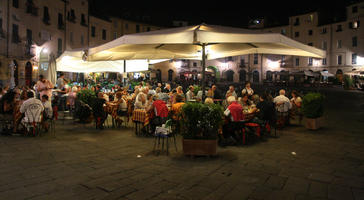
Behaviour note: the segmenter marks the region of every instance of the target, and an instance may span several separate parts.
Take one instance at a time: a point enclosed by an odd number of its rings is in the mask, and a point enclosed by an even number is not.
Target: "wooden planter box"
[[[183,151],[185,155],[193,155],[191,156],[198,155],[205,155],[209,156],[212,155],[216,155],[217,149],[217,140],[201,140],[187,139],[183,139],[182,144],[183,142]]]
[[[305,127],[308,129],[312,130],[316,130],[320,128],[321,128],[322,124],[322,119],[323,121],[322,117],[318,118],[305,118]]]

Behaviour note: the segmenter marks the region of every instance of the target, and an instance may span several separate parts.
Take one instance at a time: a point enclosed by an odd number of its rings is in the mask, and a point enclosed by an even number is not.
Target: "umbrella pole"
[[[202,45],[202,102],[204,102],[205,98],[205,78],[206,62],[206,57],[205,48],[206,44],[204,42]]]
[[[126,60],[124,60],[124,61],[123,65],[124,63],[123,70],[123,85],[125,88],[126,84],[126,79],[124,75],[126,72]]]

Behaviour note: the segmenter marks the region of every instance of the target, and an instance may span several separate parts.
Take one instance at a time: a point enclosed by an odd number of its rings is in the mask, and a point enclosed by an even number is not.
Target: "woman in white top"
[[[248,81],[245,85],[245,87],[242,91],[242,92],[243,97],[246,93],[250,98],[254,93],[254,91],[251,87],[250,81],[249,83]]]
[[[290,101],[291,101],[292,107],[292,112],[291,112],[293,120],[295,117],[293,116],[298,115],[299,122],[301,125],[301,123],[303,116],[301,111],[302,101],[301,97],[299,96],[297,91],[293,90],[291,93],[292,97]]]
[[[299,108],[300,108],[302,104],[302,100],[300,96],[298,95],[297,91],[293,90],[291,94],[292,95],[291,102],[294,107]]]

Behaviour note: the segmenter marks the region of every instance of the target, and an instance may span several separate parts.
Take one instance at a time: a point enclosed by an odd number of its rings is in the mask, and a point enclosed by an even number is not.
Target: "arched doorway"
[[[19,68],[18,64],[16,60],[13,60],[14,66],[13,70],[14,68],[14,80],[15,86],[18,86],[19,82],[19,78],[18,74],[19,72]]]
[[[173,79],[173,75],[174,71],[171,69],[169,70],[168,71],[168,81],[172,81]]]
[[[156,78],[158,82],[161,82],[162,80],[162,74],[160,69],[157,69],[156,74]]]
[[[229,82],[233,82],[234,72],[233,70],[228,70],[226,73],[226,80]]]
[[[290,72],[283,70],[280,72],[280,81],[287,81],[285,82],[289,81],[289,77],[288,73]]]
[[[29,62],[27,62],[25,66],[25,82],[26,86],[31,86],[32,78],[32,64]]]
[[[253,82],[255,83],[259,83],[259,72],[258,71],[254,71],[253,74]]]
[[[245,83],[246,81],[246,71],[244,70],[240,70],[239,73],[239,82]]]
[[[336,77],[338,81],[338,82],[342,82],[343,80],[343,71],[340,69],[339,68],[336,72]]]
[[[192,79],[194,80],[198,80],[198,75],[197,70],[193,70],[192,73]]]
[[[44,75],[46,79],[49,79],[48,75],[49,61],[49,53],[47,48],[43,48],[40,52],[39,61],[39,66],[40,66],[38,70],[39,74],[40,76],[40,74]]]
[[[266,80],[268,81],[272,81],[273,79],[273,75],[272,71],[269,71],[269,69],[266,73]]]

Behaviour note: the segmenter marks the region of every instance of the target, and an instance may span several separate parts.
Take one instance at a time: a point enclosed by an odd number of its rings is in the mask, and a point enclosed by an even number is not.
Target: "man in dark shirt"
[[[271,123],[275,116],[275,110],[273,102],[268,101],[267,99],[267,95],[265,94],[264,94],[260,96],[260,101],[257,105],[256,107],[260,110],[258,114],[258,118],[261,120],[266,121],[270,121]]]
[[[216,85],[213,85],[212,87],[213,95],[214,93],[213,99],[222,99],[222,96],[220,91],[218,90]]]

